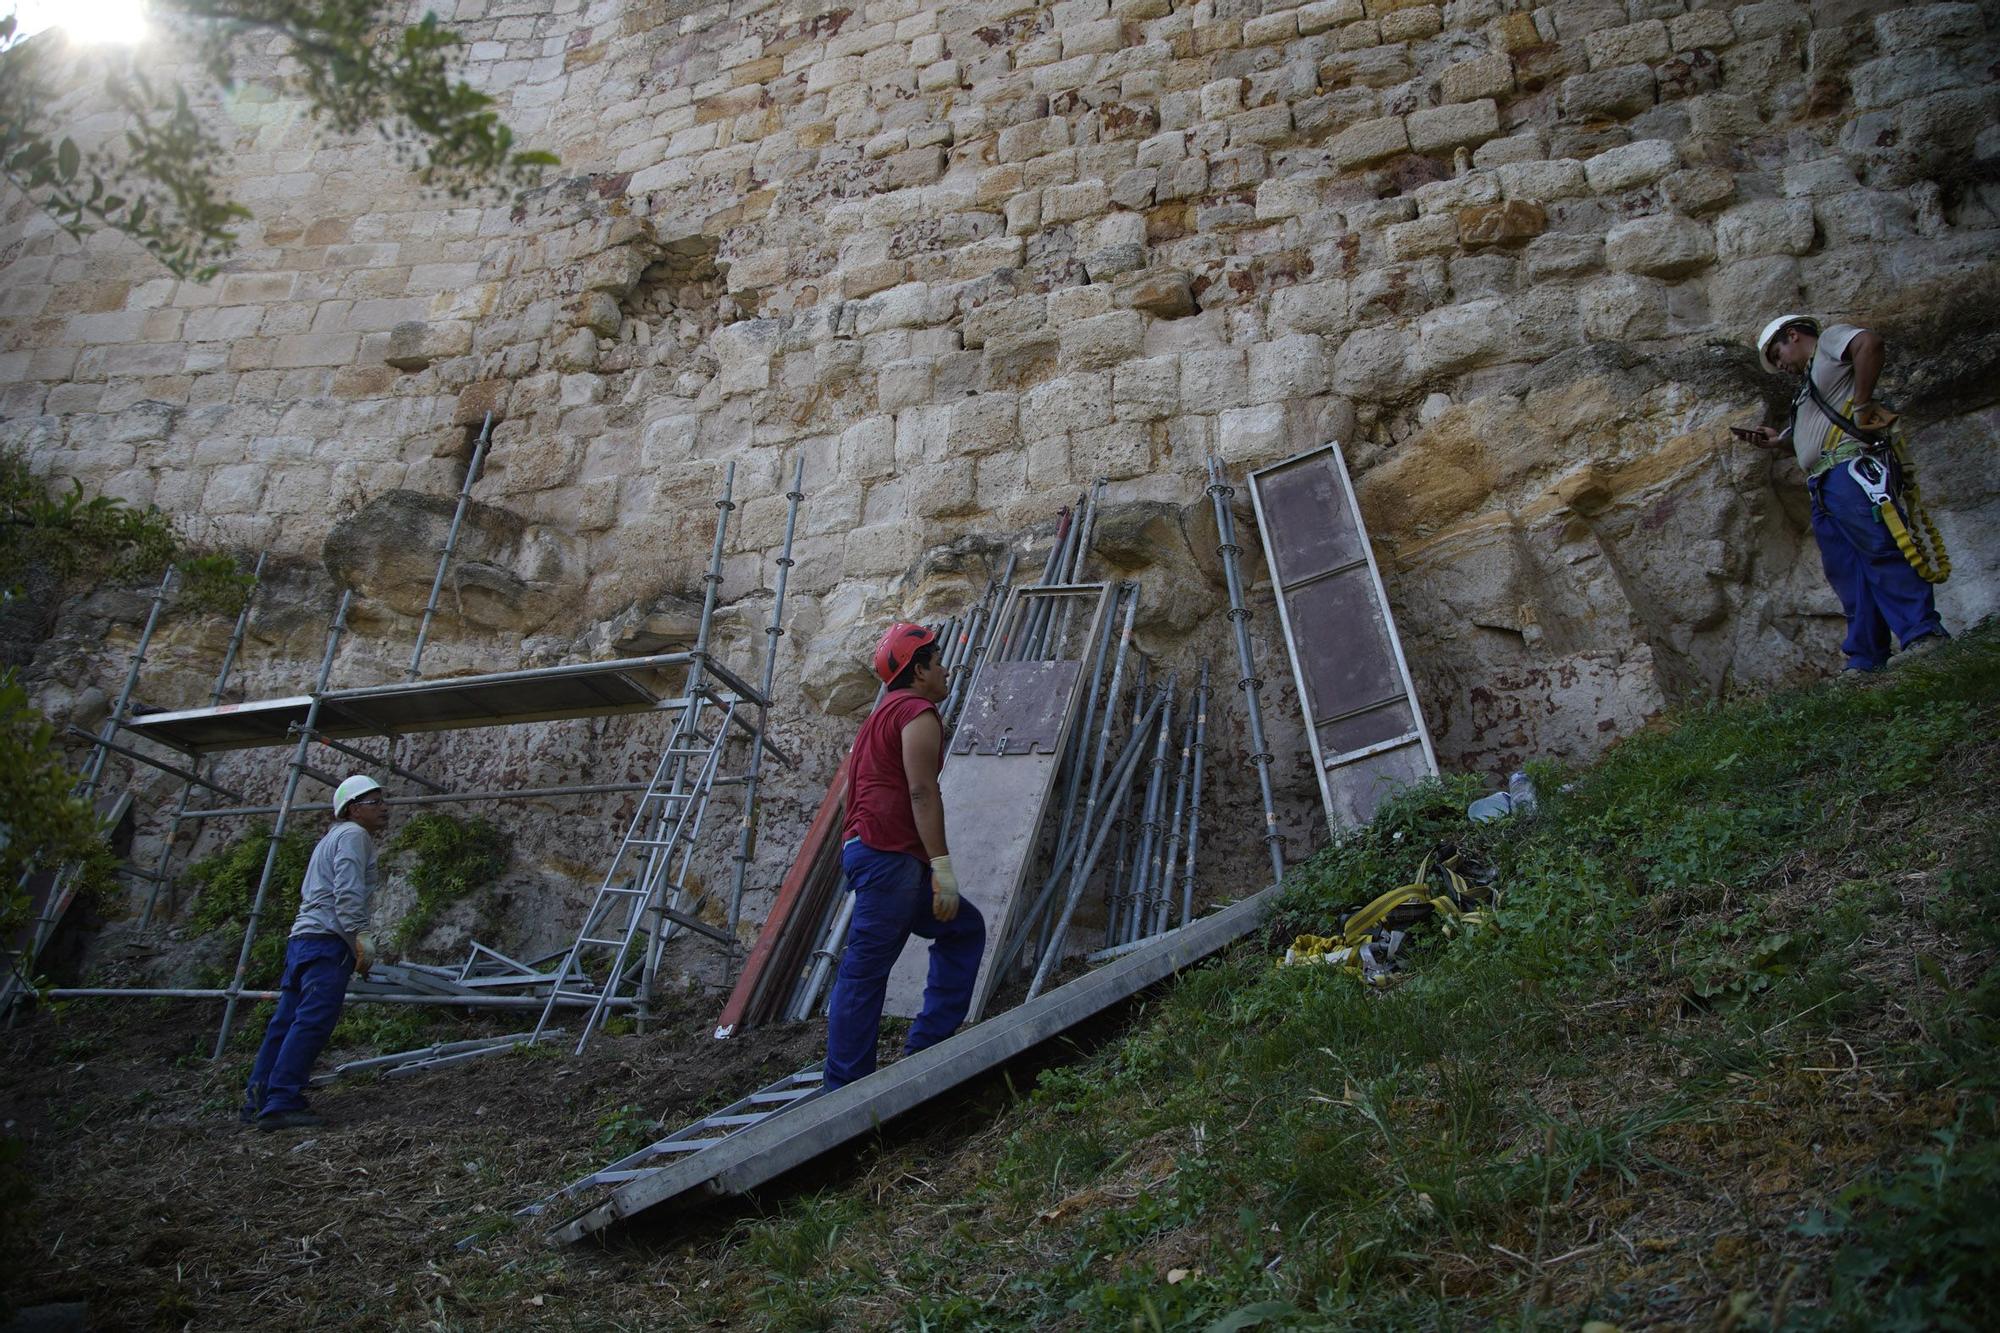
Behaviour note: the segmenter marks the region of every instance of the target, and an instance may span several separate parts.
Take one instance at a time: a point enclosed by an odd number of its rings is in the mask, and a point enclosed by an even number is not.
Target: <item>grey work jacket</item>
[[[358,823],[341,819],[323,836],[313,851],[301,885],[301,908],[290,933],[293,937],[310,934],[335,934],[351,941],[369,925],[374,897],[380,883],[374,840]]]

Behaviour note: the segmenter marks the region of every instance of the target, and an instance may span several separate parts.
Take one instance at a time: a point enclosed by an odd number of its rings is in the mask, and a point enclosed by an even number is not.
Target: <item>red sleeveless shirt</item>
[[[935,711],[933,704],[912,691],[902,690],[886,694],[864,723],[854,743],[849,762],[849,781],[843,839],[859,837],[866,846],[878,851],[908,854],[922,860],[929,859],[911,808],[909,783],[903,766],[902,733],[906,725],[927,711]]]

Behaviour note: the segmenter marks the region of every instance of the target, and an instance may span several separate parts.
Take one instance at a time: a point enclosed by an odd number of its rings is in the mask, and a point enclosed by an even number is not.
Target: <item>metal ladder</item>
[[[661,943],[676,925],[733,946],[735,937],[681,910],[685,877],[737,706],[733,697],[723,705],[712,737],[699,729],[700,697],[689,700],[566,957],[530,1041],[540,1041],[563,1000],[589,1001],[592,1005],[574,1051],[580,1055],[611,1009],[626,978],[628,959],[642,927]],[[582,960],[588,951],[611,951],[612,958],[601,985],[593,991],[567,988],[572,974],[590,975]],[[679,872],[670,874],[676,853],[680,856]]]
[[[541,1216],[552,1204],[596,1186],[621,1184],[660,1171],[673,1162],[721,1143],[725,1139],[821,1092],[823,1068],[818,1064],[785,1077],[630,1154],[576,1180],[540,1200],[516,1211],[516,1217]]]

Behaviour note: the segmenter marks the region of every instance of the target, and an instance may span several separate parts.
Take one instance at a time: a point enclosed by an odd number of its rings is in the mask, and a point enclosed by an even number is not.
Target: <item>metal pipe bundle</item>
[[[1233,626],[1240,673],[1238,685],[1243,692],[1251,735],[1252,753],[1250,757],[1257,770],[1265,822],[1265,838],[1276,884],[1283,881],[1284,862],[1271,779],[1272,755],[1266,742],[1261,710],[1261,679],[1257,676],[1247,622],[1251,613],[1247,610],[1238,560],[1241,550],[1236,541],[1234,518],[1229,502],[1235,490],[1225,482],[1220,459],[1212,455],[1206,460],[1210,483],[1208,488],[1219,536],[1218,552],[1222,559],[1230,600],[1229,618]]]

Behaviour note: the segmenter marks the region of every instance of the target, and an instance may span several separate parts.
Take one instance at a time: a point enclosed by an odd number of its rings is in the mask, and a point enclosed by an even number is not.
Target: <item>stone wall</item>
[[[1838,610],[1816,567],[1797,468],[1730,439],[1725,427],[1780,415],[1790,387],[1758,371],[1746,342],[1763,320],[1792,308],[1871,323],[1891,339],[1889,394],[1908,410],[1930,494],[1958,565],[1942,603],[1956,625],[1992,611],[2000,536],[2000,344],[1985,319],[2000,291],[1996,6],[1965,3],[1420,0],[1001,0],[930,8],[913,0],[725,4],[460,0],[472,71],[527,140],[562,154],[561,179],[499,206],[423,197],[373,141],[323,141],[299,107],[248,84],[218,108],[255,221],[214,283],[174,282],[116,237],[73,243],[15,200],[0,232],[0,436],[48,472],[172,512],[194,540],[293,561],[298,624],[253,646],[250,687],[302,678],[335,582],[357,588],[360,631],[336,679],[395,677],[477,422],[497,415],[461,592],[430,659],[440,669],[498,669],[657,644],[695,596],[725,461],[742,502],[724,586],[730,641],[747,655],[759,634],[792,462],[807,465],[782,725],[812,760],[779,787],[775,838],[807,808],[870,690],[864,654],[882,620],[954,610],[1007,542],[1101,476],[1110,480],[1103,569],[1147,583],[1143,644],[1174,666],[1228,653],[1200,472],[1210,450],[1241,472],[1335,438],[1344,444],[1444,763],[1497,771],[1533,755],[1585,758],[1674,699],[1824,670],[1837,663]],[[116,678],[120,629],[83,618],[37,662],[53,707]],[[1314,838],[1316,801],[1281,663],[1267,666],[1294,847]],[[194,700],[199,632],[161,668]],[[1222,877],[1255,875],[1255,845],[1221,853]],[[111,128],[84,90],[73,95],[80,134]],[[1222,829],[1250,789],[1225,772]],[[448,743],[474,769],[480,744]]]

